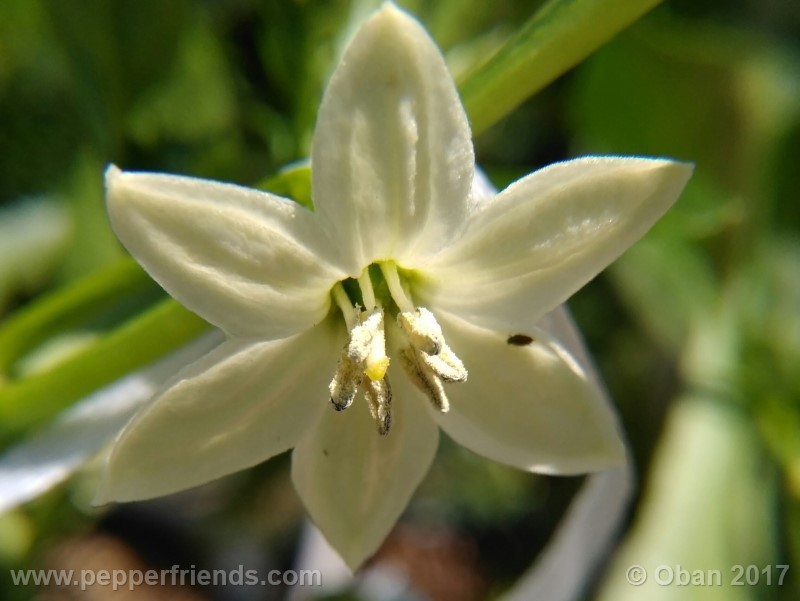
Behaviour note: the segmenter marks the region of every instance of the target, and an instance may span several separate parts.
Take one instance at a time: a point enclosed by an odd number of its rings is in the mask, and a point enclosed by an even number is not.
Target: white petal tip
[[[142,487],[138,487],[127,481],[115,483],[103,480],[89,504],[94,507],[102,507],[117,503],[133,502],[145,500],[159,496],[164,496],[174,491],[152,494],[141,494],[141,490],[147,490]]]
[[[107,167],[104,173],[104,181],[107,192],[110,191],[113,185],[117,184],[122,177],[124,173],[117,166],[112,163],[107,166]]]
[[[406,19],[410,18],[408,14],[401,9],[394,3],[390,1],[385,1],[375,13],[373,18],[401,18]]]
[[[108,499],[107,499],[105,495],[98,494],[90,500],[90,505],[93,507],[98,508],[106,506],[114,502]]]
[[[676,183],[680,183],[681,187],[686,183],[693,173],[695,167],[695,163],[668,159],[658,159],[654,161],[663,172],[666,177],[673,178]]]
[[[656,187],[653,193],[653,197],[656,201],[653,205],[662,205],[664,212],[678,200],[694,171],[694,164],[666,159],[655,159],[653,168],[654,174],[653,179],[657,182]]]
[[[109,179],[121,174],[122,172],[115,164],[109,163],[104,173],[106,179]]]
[[[654,194],[657,194],[668,207],[677,200],[694,171],[694,163],[679,161],[663,158],[635,158],[631,161],[639,161],[641,172],[655,184]]]
[[[113,486],[109,479],[108,474],[104,472],[104,468],[101,468],[101,472],[98,481],[97,489],[89,504],[93,507],[101,507],[106,506],[121,500],[117,498],[113,490]]]
[[[428,36],[423,27],[415,17],[396,5],[392,2],[384,2],[381,6],[371,17],[367,19],[361,27],[361,31],[370,31],[374,28],[379,31],[379,39],[384,43],[392,43],[391,38],[402,39],[409,32],[413,31],[415,35],[421,33],[427,38]],[[414,37],[407,41],[414,43]]]
[[[597,447],[588,450],[584,455],[574,457],[569,460],[562,459],[552,464],[531,467],[530,472],[552,475],[567,476],[575,476],[595,473],[625,465],[628,461],[627,450],[621,438],[615,434],[606,436],[597,441]]]
[[[601,471],[609,468],[618,467],[626,464],[628,460],[627,448],[619,436],[614,436],[613,440],[607,441],[607,445],[602,452],[599,452],[596,459],[595,468],[586,470],[590,472]]]
[[[123,183],[125,173],[114,164],[109,164],[104,173],[104,181],[106,193],[106,203],[108,204],[119,197],[120,187]]]
[[[339,551],[340,555],[346,566],[350,571],[352,573],[356,573],[377,551],[379,547],[365,554],[362,549],[357,549],[351,552],[344,550]]]

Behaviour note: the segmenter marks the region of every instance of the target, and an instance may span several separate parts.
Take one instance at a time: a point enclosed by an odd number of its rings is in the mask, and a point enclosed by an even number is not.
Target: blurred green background
[[[475,140],[478,160],[499,187],[540,166],[577,155],[602,153],[668,156],[695,162],[696,172],[680,202],[643,240],[569,303],[623,418],[641,486],[615,553],[586,593],[586,599],[730,599],[787,600],[800,597],[800,7],[793,0],[673,0],[660,6]],[[322,89],[348,34],[376,2],[244,0],[215,1],[5,0],[0,5],[0,325],[50,293],[115,264],[124,254],[106,222],[101,176],[106,164],[186,174],[253,185],[307,154]],[[286,456],[214,485],[166,500],[96,511],[87,505],[89,478],[78,478],[19,510],[0,517],[0,599],[93,599],[74,590],[39,591],[11,587],[10,567],[168,567],[176,563],[211,568],[234,555],[257,566],[290,567],[305,514],[289,483]],[[580,479],[539,478],[492,464],[444,441],[438,461],[380,556],[405,566],[423,599],[478,600],[499,595],[530,565],[580,483]],[[541,2],[444,0],[436,3],[402,1],[431,31],[460,81],[533,13]],[[156,286],[145,284],[71,322],[51,325],[62,344],[52,356],[41,352],[41,334],[21,353],[0,349],[0,390],[92,343],[163,298]],[[730,566],[758,566],[758,582],[741,586],[628,586],[623,575],[630,564],[721,570],[724,584],[735,575]],[[166,592],[141,588],[131,599],[284,599],[290,590],[197,589]],[[776,583],[779,564],[791,566],[781,586]]]

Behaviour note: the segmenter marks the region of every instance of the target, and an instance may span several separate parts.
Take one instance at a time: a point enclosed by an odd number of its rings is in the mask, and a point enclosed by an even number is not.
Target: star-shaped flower
[[[162,174],[107,172],[108,209],[115,232],[137,260],[175,298],[225,332],[227,341],[186,369],[122,431],[110,453],[100,501],[127,501],[172,493],[248,467],[293,448],[292,479],[312,518],[349,565],[355,569],[381,543],[428,469],[437,448],[439,429],[478,454],[530,471],[569,474],[598,470],[624,460],[614,415],[577,360],[541,326],[540,321],[644,234],[677,198],[692,170],[688,165],[659,159],[594,157],[560,163],[530,174],[491,199],[478,193],[469,125],[441,54],[418,22],[387,3],[361,26],[329,83],[319,112],[312,153],[312,211],[281,197],[232,185]]]

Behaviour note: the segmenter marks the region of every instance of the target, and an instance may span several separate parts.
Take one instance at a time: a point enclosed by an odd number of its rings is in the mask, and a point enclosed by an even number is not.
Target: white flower
[[[613,413],[578,362],[537,323],[637,240],[673,204],[691,173],[690,166],[665,160],[593,157],[557,164],[525,177],[490,200],[472,192],[475,164],[467,119],[439,51],[418,22],[387,3],[361,26],[332,78],[320,108],[312,152],[312,212],[285,198],[231,185],[161,174],[107,172],[108,208],[113,227],[126,247],[170,294],[225,332],[227,341],[182,372],[166,390],[127,425],[110,453],[99,501],[144,499],[184,489],[254,465],[293,447],[292,479],[313,520],[353,569],[379,546],[428,469],[437,447],[439,428],[476,453],[526,470],[563,475],[598,470],[625,460]]]

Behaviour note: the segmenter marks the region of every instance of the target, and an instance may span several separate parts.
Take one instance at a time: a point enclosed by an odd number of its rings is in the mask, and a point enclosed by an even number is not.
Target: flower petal
[[[559,345],[579,364],[581,370],[585,372],[588,378],[593,381],[600,392],[607,398],[602,382],[602,378],[597,372],[594,364],[589,355],[582,337],[576,325],[566,304],[562,304],[546,314],[537,322],[536,329],[542,330],[551,339],[557,340]],[[610,399],[606,398],[606,402],[611,406]]]
[[[481,455],[525,470],[554,474],[575,474],[598,470],[623,463],[625,454],[615,416],[600,390],[570,353],[542,330],[500,333],[476,327],[450,315],[439,313],[438,317],[449,345],[465,364],[469,372],[466,383],[446,385],[451,408],[448,414],[434,414],[442,429],[462,445]]]
[[[577,598],[611,548],[614,538],[618,533],[635,488],[632,464],[628,461],[623,465],[603,470],[592,474],[585,480],[551,539],[528,571],[502,596],[501,601],[526,601],[530,599],[547,599],[551,601],[567,601]],[[579,333],[565,306],[561,305],[541,318],[537,326],[555,338],[578,362],[600,389],[600,381],[589,358]],[[611,411],[610,402],[604,394],[603,396]]]
[[[474,162],[469,126],[453,82],[439,50],[418,22],[387,2],[357,32],[329,84],[320,109],[312,149],[312,192],[316,210],[332,223],[337,239],[351,243],[350,258],[355,274],[372,261],[390,257],[402,264],[439,249],[457,234],[467,217]]]
[[[180,302],[229,334],[244,337],[277,338],[295,334],[320,321],[326,314],[330,303],[329,292],[333,283],[346,275],[334,266],[337,261],[335,251],[319,227],[315,215],[293,202],[274,195],[233,185],[192,178],[148,173],[124,173],[112,165],[106,173],[108,211],[114,230],[127,249],[166,290]]]
[[[219,344],[222,337],[218,330],[198,339],[155,363],[125,377],[94,393],[72,406],[54,423],[41,432],[13,447],[0,458],[0,513],[33,499],[63,481],[79,469],[113,439],[141,406],[151,398],[169,377]]]
[[[556,164],[538,171],[513,184],[491,201],[481,203],[460,239],[423,267],[432,280],[419,293],[428,306],[435,306],[478,325],[498,329],[519,329],[535,324],[542,315],[567,299],[639,239],[676,200],[691,174],[692,165],[659,159],[591,157]]]
[[[613,551],[613,544],[622,524],[635,489],[633,467],[629,462],[622,466],[608,469],[588,476],[573,500],[546,548],[538,555],[534,564],[498,601],[528,601],[539,599],[550,601],[573,601],[580,598],[599,568]]]
[[[380,436],[363,397],[359,395],[354,404],[344,412],[326,411],[316,428],[305,436],[294,451],[292,463],[292,476],[294,484],[312,519],[353,571],[375,552],[405,508],[414,491],[429,469],[438,444],[438,429],[425,408],[417,398],[396,395],[391,429],[388,435]],[[402,377],[399,373],[392,383],[398,382]]]
[[[135,417],[120,435],[111,451],[96,503],[152,498],[196,486],[259,463],[292,447],[328,405],[327,385],[335,368],[336,358],[343,342],[343,331],[336,332],[327,321],[308,331],[290,338],[262,343],[230,340],[184,370],[164,393]]]

